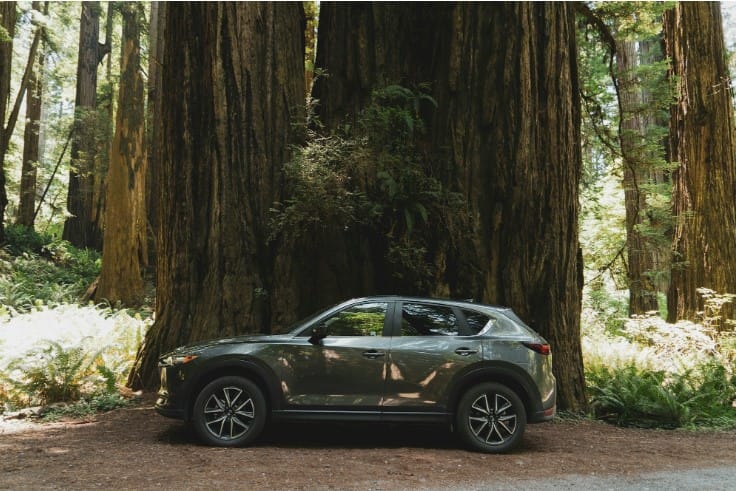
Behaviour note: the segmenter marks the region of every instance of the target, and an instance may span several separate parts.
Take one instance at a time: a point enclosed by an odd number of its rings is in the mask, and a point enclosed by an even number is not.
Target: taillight
[[[528,348],[540,354],[544,355],[548,355],[552,352],[549,344],[536,343],[526,342],[521,343]]]

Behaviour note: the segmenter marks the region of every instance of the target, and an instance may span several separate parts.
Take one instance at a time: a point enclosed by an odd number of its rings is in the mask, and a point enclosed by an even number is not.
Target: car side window
[[[401,321],[401,336],[457,335],[459,328],[459,322],[452,308],[444,306],[414,303],[404,303],[402,308]]]
[[[328,328],[328,336],[382,336],[388,304],[383,302],[372,302],[352,306],[338,312],[324,321]]]
[[[493,321],[494,319],[487,315],[482,313],[470,310],[463,309],[462,312],[465,318],[468,329],[471,335],[476,335],[483,331],[488,324],[488,323]]]

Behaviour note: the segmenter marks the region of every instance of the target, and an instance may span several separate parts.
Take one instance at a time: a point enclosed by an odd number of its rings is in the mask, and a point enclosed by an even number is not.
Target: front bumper
[[[176,367],[169,365],[160,365],[158,366],[160,378],[160,388],[158,392],[158,398],[154,406],[156,411],[163,416],[176,419],[186,419],[186,413],[183,401],[180,397],[183,391],[181,381],[178,375],[179,371]]]

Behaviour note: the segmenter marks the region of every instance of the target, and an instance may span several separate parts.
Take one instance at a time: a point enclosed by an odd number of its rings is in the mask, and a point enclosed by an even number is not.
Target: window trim
[[[401,327],[403,308],[405,304],[415,304],[450,309],[455,316],[457,324],[458,330],[456,334],[447,335],[447,337],[470,337],[475,335],[468,334],[470,330],[467,325],[467,321],[461,311],[461,309],[454,305],[450,305],[443,303],[420,300],[401,300],[394,302],[395,305],[390,332],[396,337],[425,337],[429,338],[434,336],[421,335],[417,336],[402,336]]]

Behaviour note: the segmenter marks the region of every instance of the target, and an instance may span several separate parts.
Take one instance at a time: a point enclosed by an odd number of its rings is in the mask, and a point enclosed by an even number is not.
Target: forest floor
[[[225,449],[201,446],[185,424],[161,417],[154,412],[150,395],[139,404],[81,420],[41,424],[18,420],[0,420],[0,489],[78,489],[101,488],[134,489],[309,489],[518,489],[547,487],[589,489],[586,479],[604,479],[609,484],[594,489],[620,489],[641,475],[666,476],[699,468],[717,479],[721,468],[732,472],[736,457],[736,432],[698,432],[620,428],[590,420],[560,421],[529,426],[520,448],[508,455],[487,455],[464,450],[449,431],[436,427],[403,425],[311,424],[271,426],[254,447]],[[658,489],[656,476],[640,489]],[[728,489],[712,482],[705,489]]]

